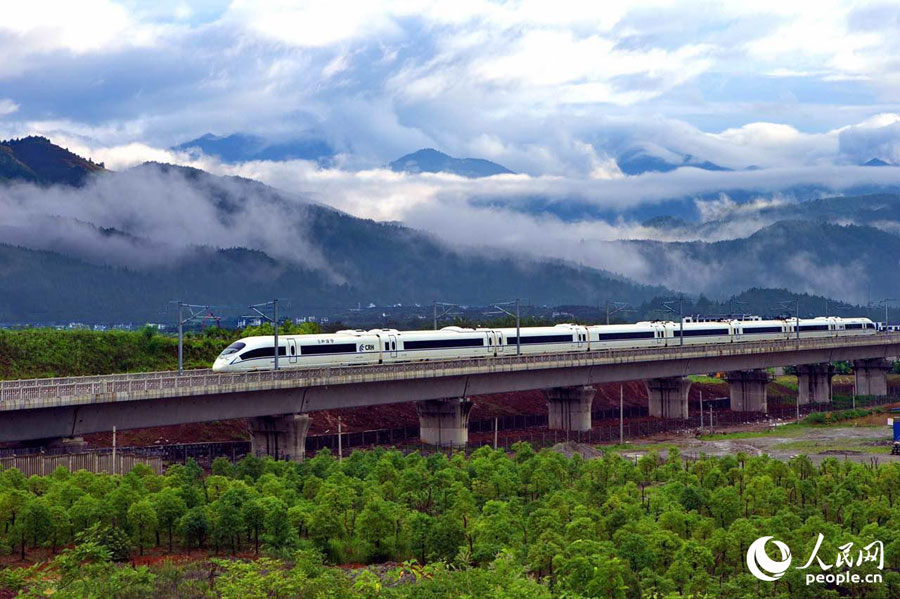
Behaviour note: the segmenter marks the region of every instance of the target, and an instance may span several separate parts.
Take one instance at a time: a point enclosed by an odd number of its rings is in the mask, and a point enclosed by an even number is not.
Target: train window
[[[336,344],[306,345],[302,345],[300,349],[301,355],[322,354],[345,353],[354,353],[357,351],[357,347],[355,343],[338,343]]]
[[[239,357],[243,360],[246,360],[262,358],[274,358],[274,346],[252,349],[244,353]],[[286,346],[279,346],[279,356],[286,356]]]
[[[636,332],[626,332],[604,333],[599,333],[599,340],[604,341],[631,339],[649,339],[654,338],[654,331],[640,331]]]
[[[538,344],[564,342],[572,342],[573,338],[569,335],[535,335],[533,336],[523,336],[521,340],[521,344]],[[517,344],[517,337],[513,336],[508,338],[508,344],[513,345]]]
[[[683,331],[685,337],[728,335],[728,329],[689,329]],[[681,331],[676,329],[674,336],[679,338],[681,335]]]
[[[222,353],[223,356],[233,354],[243,349],[247,345],[243,342],[237,341],[228,346]]]
[[[747,335],[752,334],[780,333],[783,331],[781,326],[763,326],[761,327],[745,327],[743,330],[743,334]]]
[[[461,347],[483,347],[485,344],[483,338],[464,338],[460,339],[448,339],[426,340],[414,340],[405,342],[405,348],[410,350],[448,348]]]
[[[295,355],[296,349],[294,345],[291,345],[290,348],[290,353],[292,356]]]

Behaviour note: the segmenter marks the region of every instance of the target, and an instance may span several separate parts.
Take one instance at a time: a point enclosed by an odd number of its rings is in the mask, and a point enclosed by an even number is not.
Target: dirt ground
[[[805,453],[815,464],[830,456],[865,463],[881,463],[900,460],[900,456],[891,455],[892,429],[886,425],[886,414],[880,414],[881,425],[857,426],[786,426],[782,423],[764,423],[734,427],[715,431],[714,435],[661,435],[644,439],[634,445],[634,451],[626,449],[621,454],[631,457],[640,456],[655,448],[665,457],[669,446],[676,446],[685,457],[698,457],[702,455],[720,456],[742,452],[752,455],[766,454],[779,459],[789,459]]]

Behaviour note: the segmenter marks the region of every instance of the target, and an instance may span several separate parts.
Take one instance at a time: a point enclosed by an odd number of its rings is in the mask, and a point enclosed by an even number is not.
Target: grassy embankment
[[[109,331],[32,329],[0,331],[0,379],[8,380],[12,379],[95,375],[131,372],[149,372],[177,369],[177,336],[162,334],[149,327],[136,331]],[[184,365],[186,369],[210,367],[216,356],[233,341],[242,337],[261,334],[272,334],[272,326],[266,325],[242,330],[210,328],[202,332],[186,334],[184,340]],[[319,332],[315,325],[290,325],[286,323],[280,330],[283,334],[298,334]]]

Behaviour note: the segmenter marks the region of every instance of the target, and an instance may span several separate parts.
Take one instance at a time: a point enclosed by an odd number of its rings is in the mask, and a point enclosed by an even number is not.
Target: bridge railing
[[[0,382],[0,402],[25,402],[100,395],[142,393],[157,391],[198,388],[219,388],[226,393],[230,388],[290,382],[295,386],[317,384],[321,381],[343,378],[353,381],[409,378],[409,374],[439,377],[462,371],[484,369],[498,371],[533,366],[575,367],[592,365],[600,361],[634,362],[650,356],[659,356],[672,359],[695,356],[721,356],[738,354],[769,353],[799,349],[814,349],[822,347],[849,347],[900,343],[900,334],[881,334],[855,337],[824,337],[798,340],[793,339],[643,348],[615,348],[547,354],[433,360],[372,365],[322,367],[239,373],[213,373],[211,369],[189,370],[180,375],[173,371],[43,379],[29,379]]]

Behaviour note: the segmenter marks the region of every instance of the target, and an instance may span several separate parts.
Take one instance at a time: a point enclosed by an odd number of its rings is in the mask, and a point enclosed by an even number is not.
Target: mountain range
[[[435,173],[444,172],[472,178],[486,177],[501,174],[514,174],[512,171],[501,165],[484,159],[476,158],[455,158],[444,153],[430,148],[426,148],[403,156],[388,165],[394,172],[423,173]]]
[[[194,156],[203,155],[217,158],[226,163],[236,163],[257,160],[283,161],[288,160],[307,160],[326,163],[334,157],[335,151],[328,142],[312,134],[306,136],[285,141],[273,142],[262,137],[244,133],[235,133],[225,136],[219,136],[208,133],[200,137],[174,146],[170,149]]]
[[[609,273],[557,261],[520,258],[502,251],[482,252],[454,249],[425,233],[396,224],[362,219],[247,179],[215,176],[197,169],[149,163],[121,172],[104,172],[102,178],[90,179],[89,163],[85,162],[85,188],[65,203],[111,202],[125,214],[118,228],[102,227],[81,219],[60,216],[20,219],[0,225],[0,318],[0,322],[113,321],[160,320],[169,300],[244,306],[273,297],[289,298],[295,306],[321,308],[373,303],[383,305],[438,300],[482,304],[519,297],[535,303],[559,304],[615,298],[633,302],[668,292],[660,287],[640,285]],[[148,210],[152,216],[184,210],[184,223],[234,234],[213,244],[175,247],[180,235],[150,238],[141,225],[137,210]],[[142,195],[149,191],[158,206],[147,209]],[[248,249],[247,245],[268,242],[267,251]],[[3,178],[17,178],[14,171],[1,170]],[[260,211],[271,211],[272,219],[259,217]],[[196,220],[202,212],[211,220]]]
[[[700,222],[662,211],[644,224],[648,238],[583,243],[584,254],[628,255],[643,264],[637,280],[564,261],[516,256],[501,248],[454,248],[431,235],[402,225],[357,218],[299,195],[286,193],[252,180],[212,175],[198,169],[151,163],[116,173],[56,146],[43,137],[0,142],[0,209],[5,195],[11,199],[0,230],[0,322],[87,320],[158,320],[170,299],[200,303],[244,305],[273,297],[289,297],[296,306],[322,308],[363,304],[427,303],[433,300],[480,304],[520,297],[536,304],[590,304],[610,300],[639,303],[684,292],[720,297],[754,287],[783,288],[863,302],[900,295],[900,282],[893,274],[900,259],[900,194],[887,193],[784,202],[727,212],[719,218]],[[391,168],[437,169],[455,159],[430,149],[398,159]],[[510,172],[492,162],[475,160],[460,167],[467,177]],[[36,184],[4,189],[2,181]],[[43,206],[50,196],[59,202],[59,210]],[[41,212],[28,212],[30,204],[41,204]],[[556,200],[563,210],[572,207]]]

